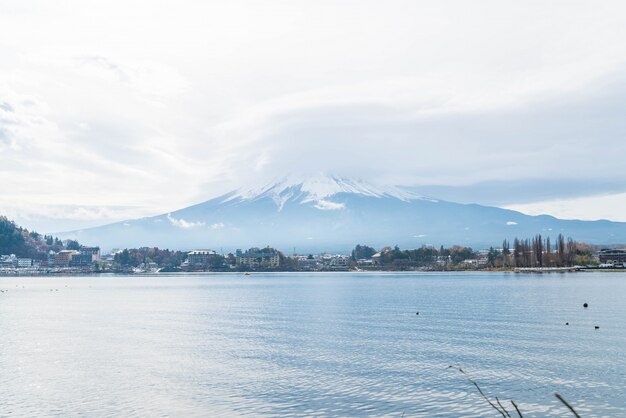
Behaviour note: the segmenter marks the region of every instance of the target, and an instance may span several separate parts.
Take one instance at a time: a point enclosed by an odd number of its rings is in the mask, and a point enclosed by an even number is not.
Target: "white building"
[[[278,251],[270,248],[261,249],[257,248],[252,248],[245,252],[245,253],[238,249],[236,252],[236,263],[240,266],[248,266],[254,268],[260,267],[269,268],[275,268],[279,267],[280,259]]]
[[[331,270],[344,271],[349,269],[350,259],[349,257],[345,256],[336,256],[330,259],[329,267]]]
[[[91,247],[81,246],[80,249],[80,253],[86,255],[90,255],[91,257],[91,261],[93,262],[100,261],[101,258],[100,249],[99,247]]]
[[[33,263],[33,260],[30,258],[18,258],[17,261],[17,267],[20,268],[28,268],[32,267]]]
[[[214,259],[217,254],[214,250],[195,250],[187,253],[187,262],[189,266],[205,265],[209,264],[212,259]]]

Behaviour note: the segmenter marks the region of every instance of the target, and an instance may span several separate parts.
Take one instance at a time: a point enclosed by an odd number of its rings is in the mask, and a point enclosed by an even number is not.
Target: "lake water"
[[[525,417],[572,416],[553,395],[558,392],[584,416],[626,416],[626,273],[590,273],[537,275],[506,273],[438,273],[384,274],[320,273],[312,274],[195,275],[146,277],[0,278],[0,312],[0,416],[374,416],[499,416],[461,373],[446,366],[462,366],[493,400],[497,395],[514,417],[509,399],[516,401]]]

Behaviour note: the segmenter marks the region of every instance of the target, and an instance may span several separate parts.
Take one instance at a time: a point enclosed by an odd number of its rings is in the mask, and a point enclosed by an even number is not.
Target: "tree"
[[[368,259],[372,257],[376,252],[377,251],[373,248],[366,245],[357,245],[352,252],[352,259],[355,261],[361,259]]]
[[[502,246],[503,266],[506,267],[509,265],[510,247],[509,241],[505,239],[503,242]]]
[[[21,229],[17,227],[13,221],[9,221],[7,218],[2,216],[0,219],[0,254],[15,254],[19,256],[23,255],[25,251],[25,240],[21,233]]]
[[[487,265],[490,267],[495,267],[497,259],[498,259],[499,253],[497,250],[492,247],[490,247],[487,257]]]
[[[533,241],[532,245],[534,253],[534,263],[533,267],[537,266],[542,268],[543,264],[543,241],[542,237],[539,233],[538,236],[537,234],[533,240]]]
[[[80,250],[80,245],[78,241],[74,240],[67,240],[65,243],[65,248],[69,250],[73,250],[77,251]]]
[[[575,260],[577,251],[577,245],[575,241],[571,238],[568,238],[566,250],[566,260],[567,266],[572,266],[575,264]]]
[[[517,267],[522,267],[523,265],[523,250],[522,245],[519,239],[516,237],[514,240],[513,249],[514,247],[514,266]]]
[[[449,249],[450,253],[451,260],[453,264],[458,264],[468,259],[472,259],[476,258],[476,255],[472,249],[468,247],[454,246]]]
[[[563,235],[559,234],[556,241],[556,246],[554,247],[549,237],[544,240],[540,234],[530,239],[521,240],[516,237],[514,241],[513,258],[513,263],[515,267],[535,267],[556,266],[561,267],[581,264],[581,261],[591,261],[593,257],[592,252],[587,245],[578,243],[571,238],[565,239]],[[503,253],[508,244],[505,239],[503,246]]]
[[[563,266],[565,262],[565,239],[563,235],[559,234],[557,238],[557,242],[556,244],[557,246],[556,251],[557,265],[559,266]]]
[[[124,267],[127,267],[131,265],[131,260],[130,253],[127,248],[122,251],[123,252],[117,253],[114,257],[114,261],[120,265]]]

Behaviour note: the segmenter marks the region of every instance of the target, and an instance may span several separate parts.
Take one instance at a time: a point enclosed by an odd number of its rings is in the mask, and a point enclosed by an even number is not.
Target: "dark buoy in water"
[[[416,315],[419,315],[419,311],[418,312],[417,310]]]
[[[568,326],[569,324],[569,322],[567,322],[564,324]]]
[[[596,330],[600,328],[599,326],[596,326],[594,327]]]
[[[583,306],[584,308],[588,308],[588,303],[584,303]]]

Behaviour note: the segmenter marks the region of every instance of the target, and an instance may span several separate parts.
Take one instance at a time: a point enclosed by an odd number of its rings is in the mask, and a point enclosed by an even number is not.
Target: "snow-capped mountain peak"
[[[243,189],[173,212],[152,217],[126,221],[90,229],[59,234],[61,238],[77,239],[81,242],[106,248],[152,246],[190,250],[194,248],[226,248],[230,251],[239,248],[269,245],[284,249],[298,247],[299,251],[315,252],[324,251],[348,251],[359,243],[381,248],[387,245],[398,245],[402,248],[416,248],[422,245],[457,244],[482,248],[496,245],[506,238],[531,236],[544,231],[546,235],[560,233],[586,242],[606,244],[624,242],[626,238],[626,223],[567,221],[545,216],[533,217],[505,209],[432,200],[399,187],[387,186],[334,176],[319,175],[312,177],[289,177],[257,187]]]
[[[397,186],[379,185],[359,180],[329,175],[319,174],[311,177],[289,176],[266,184],[240,189],[231,195],[224,201],[241,200],[247,201],[270,197],[277,205],[280,211],[286,202],[291,201],[302,203],[314,202],[316,208],[323,210],[333,210],[342,209],[344,205],[328,200],[338,194],[342,193],[380,198],[394,198],[406,201],[425,198],[423,196]]]

